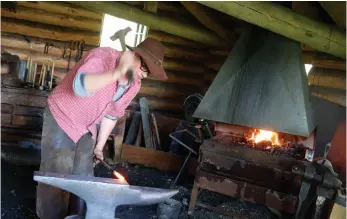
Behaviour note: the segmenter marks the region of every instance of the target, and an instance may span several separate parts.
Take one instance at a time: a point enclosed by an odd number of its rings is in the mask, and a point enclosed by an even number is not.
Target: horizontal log
[[[223,42],[214,34],[204,28],[197,27],[162,16],[141,10],[123,3],[119,2],[80,2],[76,1],[71,3],[97,12],[109,14],[115,16],[135,22],[143,24],[147,26],[151,29],[162,31],[175,35],[183,37],[195,41],[205,43],[210,45],[223,46]]]
[[[1,125],[7,124],[5,125],[10,125],[12,121],[12,114],[9,114],[1,113]],[[3,136],[2,137],[3,139]]]
[[[39,1],[34,2],[28,1],[19,1],[16,5],[29,8],[38,9],[51,13],[57,13],[66,15],[74,17],[79,17],[93,19],[97,21],[102,21],[103,19],[103,14],[84,9],[85,8],[78,7],[65,2],[61,2]]]
[[[177,85],[158,81],[143,79],[145,80],[142,80],[141,88],[139,92],[139,95],[146,95],[158,97],[170,97],[180,99],[180,97],[183,97],[183,99],[192,93],[199,92],[200,90],[201,89],[197,86],[187,85]]]
[[[44,112],[44,108],[28,106],[17,105],[15,108],[14,114],[17,115],[26,116],[39,117],[43,117]]]
[[[59,59],[62,57],[46,54],[43,54],[43,52],[41,52],[25,49],[19,49],[10,47],[2,46],[2,50],[11,54],[16,55],[22,60],[27,60],[29,56],[30,57],[32,58],[33,62],[35,62],[42,66],[43,61],[49,59],[54,61],[56,67],[59,68],[67,68],[68,66],[68,61],[63,59]],[[75,64],[74,57],[72,57],[70,63],[70,68]]]
[[[26,127],[24,128],[40,129],[42,128],[43,122],[43,118],[38,118],[34,117],[24,116],[13,115],[12,118],[12,125],[21,126]]]
[[[24,35],[12,33],[1,32],[1,39],[6,38],[4,39],[14,40],[15,42],[19,42],[23,41],[27,43],[29,45],[30,43],[32,47],[35,47],[36,44],[45,45],[46,43],[53,44],[55,48],[59,48],[63,49],[69,42],[68,40],[64,41],[55,40],[46,38],[29,36],[25,36],[30,42],[26,42],[28,41],[24,38]],[[99,47],[97,46],[89,45],[85,45],[84,48],[85,51],[89,51],[90,50]],[[14,46],[9,46],[12,47]]]
[[[308,75],[308,80],[310,85],[320,86],[325,87],[340,89],[346,90],[346,72],[342,71],[338,71],[329,69],[326,69],[314,67],[310,71]]]
[[[38,96],[26,94],[13,93],[3,92],[2,90],[1,95],[1,103],[3,103],[15,105],[23,105],[36,107],[40,107],[42,108],[46,107],[47,101],[47,97],[42,96]]]
[[[213,55],[216,56],[223,56],[227,57],[231,51],[232,50],[222,50],[210,49],[208,52]]]
[[[175,58],[184,60],[189,61],[200,61],[207,60],[212,57],[205,51],[201,49],[187,48],[188,47],[176,46],[178,45],[164,43],[164,57]]]
[[[174,98],[160,98],[149,96],[146,95],[145,97],[147,98],[150,111],[151,110],[157,111],[176,112],[182,112],[183,110],[183,102],[182,100],[178,100],[178,101]],[[137,95],[134,99],[136,105],[133,106],[137,109],[139,109],[139,98],[145,96],[143,95]]]
[[[8,47],[27,51],[38,52],[37,54],[41,53],[45,55],[52,55],[61,58],[63,54],[64,50],[64,47],[57,47],[61,45],[60,44],[56,46],[56,44],[52,44],[54,45],[49,47],[48,54],[44,54],[45,43],[41,42],[35,42],[37,41],[31,39],[31,43],[29,44],[23,37],[22,39],[12,38],[8,36],[2,36],[1,39],[1,45],[5,47]],[[72,56],[73,58],[77,54],[77,50],[72,50]],[[70,50],[68,48],[66,51],[67,55],[68,54]],[[86,49],[83,53],[84,56],[87,52],[87,50]],[[65,44],[68,45],[68,43]],[[56,59],[58,58],[53,58]]]
[[[133,146],[131,145],[123,144],[121,159],[122,161],[126,161],[133,164],[140,164],[166,171],[179,171],[183,163],[184,159],[183,157],[165,152],[161,151],[148,149],[146,148]],[[188,173],[194,176],[198,165],[197,158],[191,158],[188,163],[187,168],[188,166]]]
[[[205,70],[204,66],[190,62],[187,62],[175,60],[169,59],[165,59],[163,65],[165,70],[168,70],[186,72],[198,73],[202,74],[206,71]]]
[[[303,60],[305,64],[310,64],[316,67],[326,68],[331,69],[341,70],[345,71],[346,69],[346,61],[342,59],[337,58],[330,55],[320,53],[308,52],[304,52],[303,55]]]
[[[12,114],[14,110],[14,106],[10,104],[1,103],[1,113],[3,113]]]
[[[225,2],[201,1],[200,3],[204,5],[215,9],[219,11],[230,15],[276,33],[314,48],[341,58],[346,58],[346,34],[335,27],[312,19],[294,12],[294,11],[278,4],[271,2]]]
[[[188,74],[184,72],[174,72],[166,71],[167,77],[168,75],[168,80],[164,81],[167,83],[185,84],[190,85],[195,85],[199,86],[201,81],[202,84],[203,83],[200,77],[202,76],[199,74],[190,73]],[[150,80],[158,80],[160,79],[152,78],[147,78]]]
[[[342,106],[346,107],[346,91],[344,90],[329,88],[317,86],[311,86],[311,89],[312,95],[326,100]]]
[[[147,37],[150,38],[152,38],[160,41],[163,43],[169,43],[178,45],[185,46],[193,48],[207,48],[208,46],[204,44],[196,42],[186,39],[182,37],[177,36],[167,33],[150,29]]]
[[[102,26],[102,20],[94,21],[96,20],[90,20],[87,18],[75,17],[67,16],[63,14],[59,14],[50,12],[47,12],[43,10],[24,7],[20,6],[16,8],[16,12],[12,12],[7,9],[1,9],[1,16],[11,18],[24,20],[41,23],[77,29],[90,31],[95,32],[101,32]]]
[[[74,30],[61,27],[43,24],[34,23],[25,21],[16,20],[8,18],[1,18],[1,31],[3,32],[20,34],[30,36],[45,38],[56,40],[64,41],[77,40],[84,40],[86,44],[98,46],[100,42],[100,34],[87,31],[78,30]]]

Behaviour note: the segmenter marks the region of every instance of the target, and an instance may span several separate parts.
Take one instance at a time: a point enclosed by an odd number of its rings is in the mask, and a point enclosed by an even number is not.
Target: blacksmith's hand
[[[102,149],[100,149],[97,145],[94,150],[94,154],[98,159],[103,160],[104,160],[103,152]],[[94,158],[94,161],[97,165],[100,161],[96,159],[95,160]]]
[[[121,78],[126,74],[128,70],[133,70],[135,65],[135,53],[134,53],[130,51],[126,51],[122,53],[118,66],[114,72],[113,75],[115,79],[117,79]]]

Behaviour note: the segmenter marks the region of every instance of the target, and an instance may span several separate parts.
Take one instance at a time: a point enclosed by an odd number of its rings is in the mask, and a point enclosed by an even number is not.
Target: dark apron
[[[93,153],[94,143],[89,132],[82,136],[76,145],[59,126],[52,115],[48,107],[47,107],[44,114],[44,120],[41,145],[41,159],[40,172],[47,172],[80,175],[93,176]],[[60,189],[42,183],[38,183],[37,192],[37,199],[36,208],[38,216],[42,219],[61,219],[67,216],[69,210],[69,214],[81,214],[81,208],[84,204],[83,200]]]

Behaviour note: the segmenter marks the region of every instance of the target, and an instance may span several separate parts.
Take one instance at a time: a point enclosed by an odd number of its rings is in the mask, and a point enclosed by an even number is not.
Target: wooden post
[[[108,14],[142,24],[146,25],[150,28],[162,31],[196,41],[212,45],[218,45],[222,46],[223,44],[219,37],[204,28],[196,27],[192,25],[172,19],[165,17],[133,7],[124,3],[118,2],[77,2],[69,2],[71,3],[90,10],[102,13]]]
[[[145,97],[141,97],[139,103],[140,101],[140,106],[142,121],[143,130],[144,134],[145,144],[146,148],[153,148],[151,138],[150,130],[149,115],[148,101],[147,100]]]
[[[210,1],[203,1],[199,3],[217,10],[266,29],[307,45],[319,50],[336,56],[342,58],[346,59],[346,34],[335,27],[324,23],[319,22],[294,12],[290,9],[284,7],[270,2],[240,2],[232,1],[228,2]]]
[[[130,145],[134,145],[138,132],[139,127],[141,120],[141,113],[136,111],[135,111],[133,115],[133,117],[129,128],[128,133],[125,140],[125,143]]]
[[[141,147],[142,139],[142,122],[140,121],[139,127],[135,143],[135,146],[140,147]]]
[[[118,163],[120,161],[122,152],[123,144],[124,132],[125,130],[126,116],[123,116],[122,118],[118,120],[115,129],[116,127],[117,133],[115,134],[111,134],[112,138],[113,136],[114,144],[113,146],[114,150],[114,155],[113,159],[115,163]]]

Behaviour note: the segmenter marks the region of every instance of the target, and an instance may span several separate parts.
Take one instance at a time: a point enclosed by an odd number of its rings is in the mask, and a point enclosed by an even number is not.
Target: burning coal
[[[278,137],[278,133],[270,131],[263,130],[257,129],[255,129],[252,134],[251,138],[249,140],[254,142],[255,143],[259,143],[264,141],[269,142],[271,142],[271,145],[276,146],[282,145],[279,142]]]

